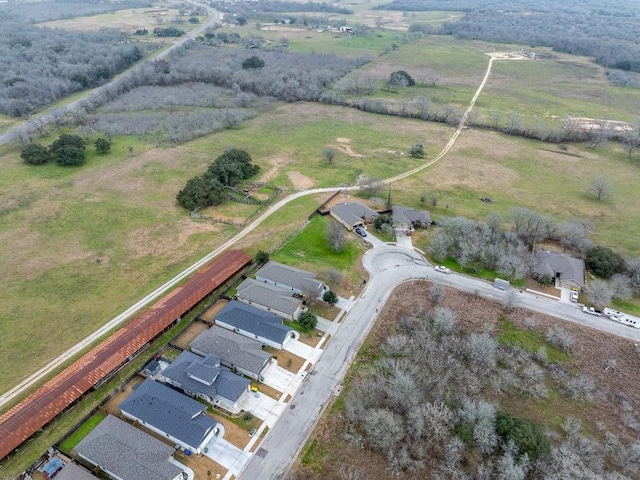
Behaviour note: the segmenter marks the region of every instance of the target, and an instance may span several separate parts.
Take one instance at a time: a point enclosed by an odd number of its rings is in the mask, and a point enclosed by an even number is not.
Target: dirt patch
[[[531,60],[532,58],[526,54],[517,52],[489,52],[485,54],[496,60]]]
[[[189,344],[201,333],[209,328],[209,325],[205,324],[206,323],[195,321],[177,337],[172,343],[177,346],[185,350],[190,350]]]
[[[286,173],[288,177],[291,182],[296,190],[306,190],[311,188],[315,183],[313,179],[296,171],[290,171]]]
[[[303,32],[307,29],[296,27],[292,27],[276,25],[267,25],[261,27],[260,30],[267,31],[290,32]]]
[[[180,462],[193,470],[195,479],[205,479],[220,480],[227,474],[228,470],[222,466],[205,456],[193,455],[186,456],[181,452],[175,452],[174,457]]]
[[[140,377],[135,377],[129,382],[125,385],[123,392],[117,392],[115,396],[106,403],[104,407],[107,412],[113,415],[117,416],[120,414],[119,410],[119,406],[133,391],[135,387],[142,383],[144,379]]]
[[[287,370],[293,373],[297,373],[302,367],[305,361],[303,358],[285,350],[279,350],[272,347],[265,347],[264,350],[272,354],[274,359],[276,359],[278,366]]]
[[[359,158],[363,157],[363,155],[355,153],[351,147],[352,146],[346,145],[329,145],[329,146],[346,155],[353,158]]]
[[[217,421],[223,424],[225,431],[223,438],[242,450],[248,443],[250,438],[248,431],[242,428],[221,415],[211,414],[211,416]]]
[[[270,386],[263,383],[252,381],[251,384],[252,388],[253,386],[257,387],[260,394],[263,394],[276,400],[279,400],[282,394],[280,391]]]
[[[204,312],[199,317],[208,322],[213,323],[215,317],[228,303],[228,301],[222,299],[217,301],[210,307]]]
[[[322,337],[322,333],[316,329],[312,332],[307,334],[308,333],[301,334],[299,340],[300,342],[315,348],[318,344]]]
[[[335,140],[340,143],[349,143],[351,139],[347,138],[340,137]]]

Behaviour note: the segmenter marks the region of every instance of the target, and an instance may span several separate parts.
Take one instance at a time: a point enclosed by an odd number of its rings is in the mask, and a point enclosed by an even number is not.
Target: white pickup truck
[[[599,317],[602,315],[602,312],[598,310],[597,310],[593,307],[588,307],[584,306],[583,308],[583,312],[585,313]]]

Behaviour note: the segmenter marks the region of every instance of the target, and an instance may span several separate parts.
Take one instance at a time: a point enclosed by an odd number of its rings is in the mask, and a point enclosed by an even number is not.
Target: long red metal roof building
[[[244,268],[251,262],[251,257],[243,251],[233,250],[226,252],[214,262],[200,271],[183,285],[177,288],[124,327],[95,347],[0,417],[0,460],[8,455],[87,392],[95,385],[120,366],[132,355],[166,329],[171,323]]]

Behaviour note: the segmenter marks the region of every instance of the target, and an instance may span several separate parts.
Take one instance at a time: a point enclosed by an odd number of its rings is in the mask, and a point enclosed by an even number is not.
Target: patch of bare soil
[[[288,177],[291,182],[296,190],[306,190],[311,188],[314,184],[314,180],[307,176],[300,173],[296,171],[290,171],[286,173]]]
[[[213,323],[215,317],[217,313],[221,311],[228,303],[228,301],[223,299],[216,301],[213,305],[199,316],[204,320]]]
[[[215,420],[223,424],[225,430],[223,438],[242,450],[248,443],[250,438],[247,430],[244,429],[220,415],[211,415]]]
[[[287,370],[293,373],[298,373],[305,361],[303,358],[285,350],[279,350],[272,347],[265,347],[264,350],[272,354],[274,359],[276,359],[278,366]]]
[[[189,344],[201,333],[209,328],[209,325],[202,322],[197,321],[194,322],[179,335],[172,343],[185,350],[190,350]]]
[[[177,452],[173,455],[178,461],[193,470],[195,479],[205,479],[220,480],[227,474],[228,470],[204,455],[191,455],[187,456],[181,452]]]
[[[315,348],[318,344],[322,336],[322,334],[319,330],[315,329],[315,330],[309,333],[301,333],[298,341],[307,345]]]
[[[301,32],[306,30],[303,28],[292,27],[276,25],[265,25],[260,28],[260,30],[269,31],[290,32]]]
[[[501,303],[446,287],[446,294],[440,306],[450,309],[456,313],[459,328],[467,332],[482,332],[497,328],[498,320],[503,316],[522,330],[535,330],[544,333],[551,326],[560,326],[572,336],[575,342],[570,354],[570,360],[562,365],[568,371],[587,375],[595,381],[599,393],[593,402],[563,401],[562,397],[556,400],[549,400],[553,405],[551,412],[541,413],[534,401],[528,402],[524,409],[520,402],[512,403],[508,401],[503,406],[542,422],[547,421],[549,416],[573,416],[579,418],[587,430],[598,436],[598,424],[628,441],[637,437],[637,432],[625,424],[625,415],[637,415],[634,409],[640,403],[640,372],[637,366],[640,359],[640,350],[633,342],[571,323],[524,309],[516,309],[506,313]],[[300,480],[318,480],[326,478],[338,478],[338,465],[342,468],[353,466],[366,478],[380,478],[380,472],[387,471],[387,459],[366,449],[356,447],[344,439],[344,418],[340,412],[332,413],[330,407],[314,431],[313,437],[316,442],[314,458],[324,458],[322,469],[312,468],[299,464],[295,467],[296,478]],[[371,355],[375,355],[377,346],[388,336],[396,330],[399,319],[405,316],[424,316],[433,306],[429,300],[430,282],[416,281],[403,285],[395,290],[386,304],[368,337]],[[408,475],[402,473],[393,478],[410,479]],[[606,368],[610,360],[615,360],[615,368]],[[360,361],[365,364],[368,359],[364,358]]]
[[[173,229],[174,233],[168,232],[166,225],[139,228],[130,232],[127,237],[126,246],[130,254],[130,258],[140,258],[152,255],[173,255],[188,243],[189,238],[193,235],[201,233],[213,233],[218,232],[225,227],[220,224],[212,223],[201,221],[194,221],[189,217],[185,217],[177,222]]]
[[[104,407],[107,412],[113,415],[119,415],[119,405],[133,392],[134,388],[143,382],[143,378],[139,377],[135,377],[125,385],[122,391],[117,393],[106,403]]]
[[[329,145],[329,146],[350,157],[355,158],[360,158],[364,156],[362,155],[354,152],[351,146],[347,145]]]
[[[488,52],[486,54],[496,60],[531,60],[531,57],[525,54],[517,52]]]

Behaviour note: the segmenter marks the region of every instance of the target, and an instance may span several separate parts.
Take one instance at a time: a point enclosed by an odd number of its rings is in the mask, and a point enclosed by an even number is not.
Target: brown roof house
[[[350,230],[358,226],[364,226],[365,224],[372,223],[379,214],[367,206],[359,202],[344,202],[333,206],[330,211],[330,215]]]
[[[557,253],[543,250],[539,250],[534,253],[532,264],[532,272],[535,279],[547,276],[552,278],[556,287],[572,288],[571,287],[583,288],[585,284],[585,268],[583,260],[575,258],[563,253]]]

